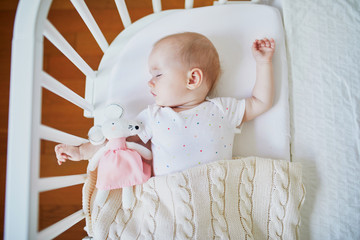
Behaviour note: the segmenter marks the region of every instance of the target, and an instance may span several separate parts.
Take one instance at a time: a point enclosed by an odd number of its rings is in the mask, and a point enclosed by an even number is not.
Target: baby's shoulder
[[[217,97],[211,98],[207,97],[206,100],[211,102],[226,101],[236,100],[236,98],[230,97]]]
[[[224,109],[228,108],[239,102],[240,100],[237,99],[232,97],[217,97],[213,98],[207,98],[206,100],[211,103],[215,106],[223,110]]]
[[[154,103],[154,105],[149,105],[138,114],[136,118],[137,118],[138,121],[143,120],[149,119],[153,118],[158,110],[158,105],[157,107]]]
[[[168,107],[162,107],[155,104],[151,104],[153,105],[149,105],[138,115],[141,115],[146,116],[150,118],[154,118],[165,115],[169,112]]]

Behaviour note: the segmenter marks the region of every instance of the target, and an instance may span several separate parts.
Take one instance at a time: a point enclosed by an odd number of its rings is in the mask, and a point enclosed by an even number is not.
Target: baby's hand
[[[59,144],[55,146],[55,151],[58,163],[60,165],[67,160],[76,161],[80,161],[81,159],[80,150],[78,146],[74,146],[63,144]]]
[[[255,59],[257,63],[267,63],[272,61],[272,57],[275,50],[275,43],[274,39],[269,39],[265,38],[260,40],[255,40],[252,46],[252,52]]]

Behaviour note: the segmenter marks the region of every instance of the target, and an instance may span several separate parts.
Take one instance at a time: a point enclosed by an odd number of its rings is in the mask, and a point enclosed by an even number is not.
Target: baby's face
[[[173,107],[183,105],[186,101],[186,96],[188,92],[187,86],[187,79],[188,71],[182,64],[179,58],[174,50],[174,46],[169,43],[161,43],[153,49],[149,57],[149,67],[150,73],[152,77],[148,84],[155,99],[156,105],[162,106]]]

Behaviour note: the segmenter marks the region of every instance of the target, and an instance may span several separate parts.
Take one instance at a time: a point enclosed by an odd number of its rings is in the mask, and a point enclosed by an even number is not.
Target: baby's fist
[[[55,146],[55,151],[57,159],[58,164],[60,165],[67,160],[76,161],[82,160],[81,159],[79,147],[75,146],[68,145],[64,144],[59,144]]]
[[[267,63],[272,61],[272,57],[275,50],[275,43],[274,39],[271,38],[270,40],[266,38],[259,40],[255,40],[252,46],[252,52],[256,62],[261,63]]]

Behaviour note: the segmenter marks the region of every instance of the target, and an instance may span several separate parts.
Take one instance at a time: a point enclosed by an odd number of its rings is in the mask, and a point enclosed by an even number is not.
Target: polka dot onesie
[[[235,128],[241,124],[245,110],[245,99],[241,100],[225,98],[218,98],[208,99],[192,109],[176,112],[169,107],[162,107],[155,105],[151,105],[137,116],[137,121],[143,126],[139,136],[144,143],[151,139],[152,146],[154,175],[164,175],[184,170],[197,165],[211,162],[223,159],[231,159]]]

